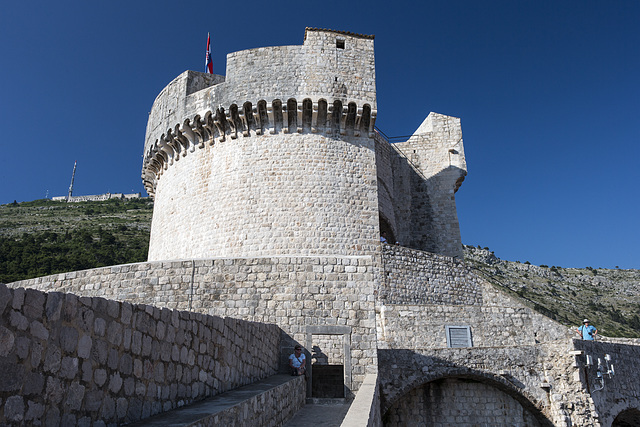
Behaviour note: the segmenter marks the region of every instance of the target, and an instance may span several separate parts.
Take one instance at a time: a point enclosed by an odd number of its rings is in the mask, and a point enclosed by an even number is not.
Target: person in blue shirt
[[[588,319],[584,319],[583,324],[583,325],[578,328],[577,329],[577,333],[581,335],[583,340],[594,340],[597,333],[597,329],[594,326],[590,325],[590,323]]]

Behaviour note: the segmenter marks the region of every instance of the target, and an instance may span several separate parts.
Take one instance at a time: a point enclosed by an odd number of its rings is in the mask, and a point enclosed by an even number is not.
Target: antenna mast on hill
[[[77,161],[74,161],[74,166],[72,175],[71,182],[68,193],[67,202],[71,199],[72,195],[74,179],[76,170]]]

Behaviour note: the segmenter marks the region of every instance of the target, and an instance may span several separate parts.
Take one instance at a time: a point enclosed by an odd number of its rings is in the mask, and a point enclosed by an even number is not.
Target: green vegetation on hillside
[[[11,204],[0,206],[0,283],[4,283],[51,274],[126,263],[145,261],[147,257],[152,203],[149,199],[136,199],[127,201],[115,200],[96,202],[67,203],[44,200]]]
[[[477,272],[495,286],[515,297],[533,309],[567,326],[579,326],[584,318],[589,318],[602,334],[614,337],[640,337],[640,270],[594,269],[590,267],[583,269],[541,266],[501,260],[486,248],[482,249],[465,245],[465,261]]]

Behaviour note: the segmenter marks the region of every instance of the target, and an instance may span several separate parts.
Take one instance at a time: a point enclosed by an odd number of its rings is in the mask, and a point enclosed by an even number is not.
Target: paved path
[[[275,375],[250,385],[244,386],[215,396],[211,398],[205,399],[184,407],[159,414],[153,417],[142,420],[129,426],[175,427],[187,425],[229,408],[243,401],[256,395],[267,391],[292,379],[291,375]]]
[[[345,403],[332,401],[329,403],[309,403],[296,413],[292,419],[283,426],[285,427],[336,427],[340,426],[350,406],[350,403]]]

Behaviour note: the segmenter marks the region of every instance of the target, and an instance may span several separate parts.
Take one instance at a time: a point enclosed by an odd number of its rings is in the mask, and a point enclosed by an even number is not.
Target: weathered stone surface
[[[19,330],[26,330],[29,325],[28,319],[19,312],[14,310],[15,311],[11,311],[10,316],[10,322],[11,326]]]
[[[88,335],[82,335],[78,342],[78,349],[77,353],[80,358],[87,359],[91,356],[92,342],[92,338]]]
[[[40,395],[44,389],[45,379],[41,373],[37,372],[27,372],[24,378],[24,382],[22,386],[22,394],[26,396],[31,395]]]
[[[41,319],[43,313],[45,301],[46,299],[44,294],[33,289],[27,289],[25,293],[25,299],[24,303],[23,312],[26,317],[33,319]]]
[[[70,379],[74,379],[78,372],[79,363],[78,358],[70,357],[63,357],[61,362],[59,375],[63,378]]]
[[[25,415],[25,421],[31,421],[40,420],[43,415],[44,415],[45,407],[43,404],[37,402],[31,401],[27,401],[27,409]]]
[[[15,337],[14,333],[9,330],[3,326],[0,325],[0,357],[7,356],[14,348]]]
[[[78,341],[78,332],[75,328],[67,327],[62,327],[60,335],[60,341],[61,349],[66,353],[75,353],[77,349]]]
[[[85,387],[81,385],[77,382],[73,382],[69,387],[67,392],[66,397],[64,404],[65,408],[72,411],[77,411],[81,408],[82,402],[84,398],[85,392]]]
[[[4,416],[8,421],[13,422],[19,422],[23,421],[25,415],[25,411],[24,400],[22,396],[12,396],[6,399],[4,406]]]
[[[15,392],[21,388],[25,375],[25,366],[12,364],[11,361],[5,358],[0,358],[0,380],[0,392]]]
[[[117,373],[110,375],[109,385],[109,389],[112,393],[116,393],[121,389],[123,381],[121,377],[118,373]]]
[[[64,299],[64,294],[57,292],[52,292],[47,294],[45,307],[46,317],[49,322],[55,322],[61,318],[62,307]]]
[[[60,368],[62,354],[60,348],[54,345],[51,345],[47,347],[45,354],[45,358],[43,368],[46,372],[57,373]]]

